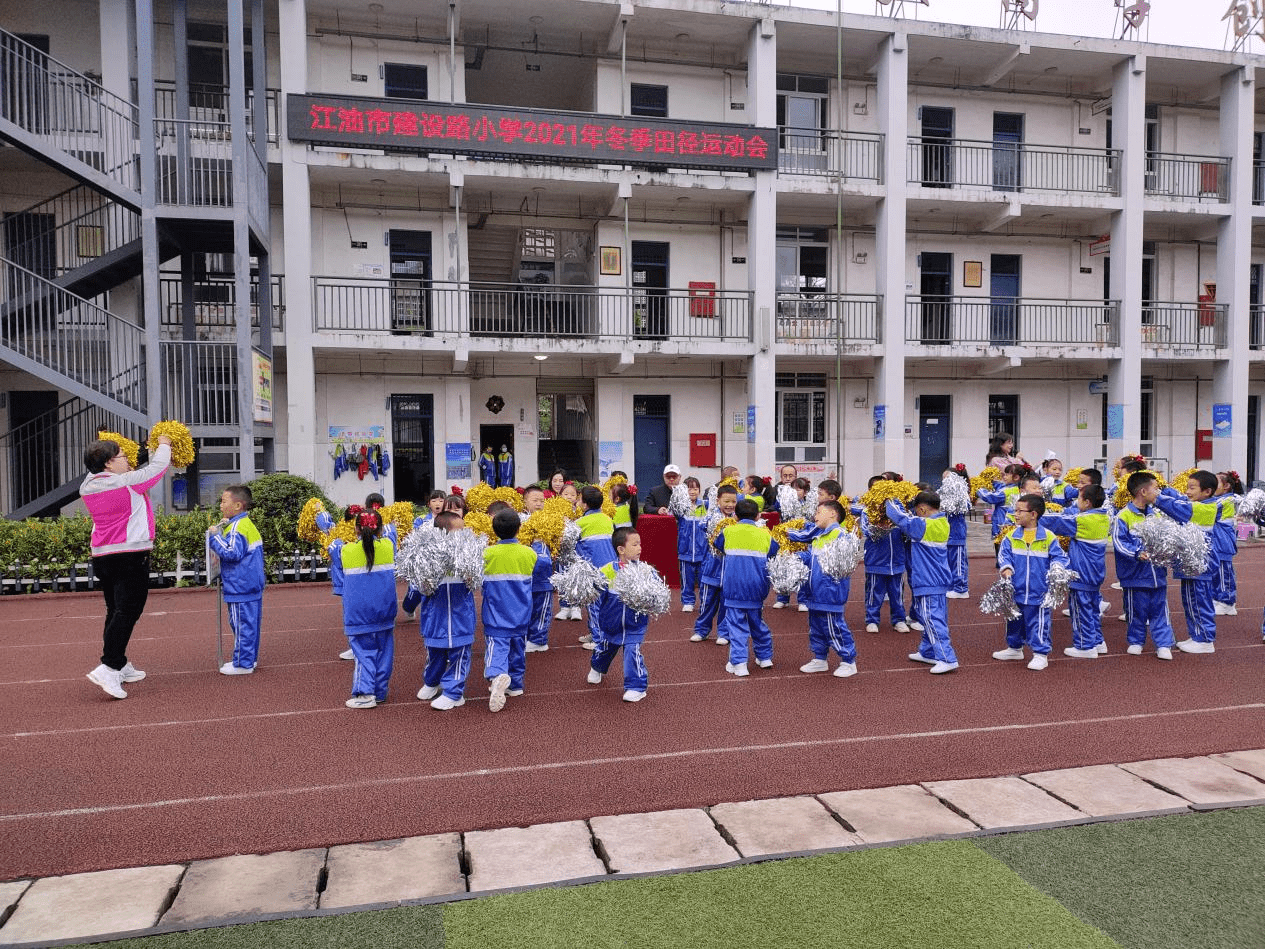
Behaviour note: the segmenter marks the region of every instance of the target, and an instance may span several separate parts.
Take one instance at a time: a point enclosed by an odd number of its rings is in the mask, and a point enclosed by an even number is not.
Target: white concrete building
[[[189,419],[204,442],[201,469],[176,488],[175,504],[207,503],[221,482],[273,467],[312,477],[345,503],[378,486],[391,501],[470,481],[473,454],[508,447],[521,484],[563,467],[581,479],[619,469],[652,484],[667,459],[710,479],[726,464],[765,474],[790,461],[819,478],[836,471],[850,492],[884,468],[932,480],[951,462],[980,469],[990,431],[1011,430],[1030,460],[1051,450],[1077,466],[1139,450],[1177,471],[1195,462],[1259,478],[1265,192],[1256,83],[1263,56],[862,16],[718,0],[459,2],[55,0],[39,5],[3,4],[6,94],[0,136],[22,147],[0,150],[8,321],[0,345],[7,512],[48,505],[76,469],[79,430],[41,414],[76,396],[136,425],[165,416]],[[21,334],[57,337],[87,323],[104,340],[118,340],[114,317],[139,344],[30,355]],[[334,451],[380,440],[394,464],[383,480],[334,475]],[[136,122],[100,148],[112,130],[83,116],[111,93]],[[112,147],[140,172],[127,195],[100,177]],[[78,181],[100,198],[88,208],[45,202]],[[241,368],[272,368],[272,409]],[[98,261],[128,246],[135,265],[106,269]],[[147,367],[142,385],[125,372],[127,358]]]

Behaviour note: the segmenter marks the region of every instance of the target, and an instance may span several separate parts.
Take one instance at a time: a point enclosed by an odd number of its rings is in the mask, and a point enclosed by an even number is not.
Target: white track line
[[[578,768],[593,768],[706,755],[715,756],[842,746],[893,741],[911,741],[969,735],[1118,723],[1182,716],[1265,710],[1265,702],[1238,705],[1092,718],[1009,724],[884,735],[876,735],[683,750],[567,761],[559,761],[458,772],[412,775],[348,782],[122,804],[0,816],[0,823],[87,816],[179,806],[253,800],[300,794],[356,790],[510,775]]]

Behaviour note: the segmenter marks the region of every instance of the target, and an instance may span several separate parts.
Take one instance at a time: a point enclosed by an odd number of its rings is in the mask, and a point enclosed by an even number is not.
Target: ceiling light
[[[538,354],[540,353],[534,355],[534,359],[537,361],[544,361],[548,359],[548,354]]]

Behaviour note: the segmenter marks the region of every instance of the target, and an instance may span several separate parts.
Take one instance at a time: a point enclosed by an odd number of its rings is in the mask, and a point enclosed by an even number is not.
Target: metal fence
[[[226,122],[191,120],[156,119],[154,123],[158,165],[157,203],[164,205],[225,208],[233,206],[231,126]]]
[[[1116,149],[1094,149],[1066,146],[912,137],[907,144],[907,174],[909,182],[931,188],[985,188],[1001,191],[1038,191],[1119,194],[1118,172],[1120,151]]]
[[[43,276],[61,277],[140,238],[140,215],[86,185],[77,185],[39,203],[8,216],[4,226],[5,256],[28,265]]]
[[[236,343],[219,341],[165,341],[160,344],[164,412],[190,426],[231,426],[239,424],[238,389],[241,378]],[[248,383],[250,376],[248,371],[244,378]]]
[[[320,331],[579,339],[700,339],[749,341],[751,337],[751,292],[702,289],[636,289],[510,284],[474,284],[394,278],[354,278],[314,276],[314,329]]]
[[[1152,152],[1146,156],[1145,191],[1150,196],[1228,201],[1230,196],[1230,159],[1216,156],[1196,156],[1180,154]]]
[[[778,292],[777,299],[776,342],[807,343],[849,345],[881,342],[880,313],[880,297],[873,295],[845,294],[821,294],[798,292]]]
[[[211,338],[223,341],[234,338],[236,322],[236,283],[232,276],[209,276],[194,282],[194,332],[202,339]],[[183,287],[181,278],[177,275],[165,274],[160,279],[161,321],[165,336],[179,335],[183,329]],[[271,299],[272,327],[275,333],[283,329],[285,303],[284,292],[284,275],[274,274],[271,279]],[[250,291],[250,311],[253,330],[252,339],[259,343],[258,277],[252,277]]]
[[[1265,348],[1265,305],[1253,303],[1250,307],[1249,338],[1249,348],[1253,350],[1260,350]]]
[[[811,131],[782,127],[780,131],[779,171],[789,174],[834,176],[882,183],[883,135],[875,133],[845,132],[823,130]]]
[[[1228,308],[1227,304],[1205,303],[1157,302],[1152,301],[1143,303],[1141,337],[1143,343],[1161,348],[1170,347],[1208,349],[1221,349],[1227,346],[1227,320]]]
[[[1046,345],[1055,344],[1115,346],[1119,344],[1117,301],[1062,300],[912,295],[906,298],[906,341],[927,345],[982,344],[998,346]]]
[[[190,83],[188,87],[188,114],[191,119],[218,122],[229,122],[230,90],[222,85]],[[156,80],[154,92],[155,98],[155,116],[161,119],[179,119],[175,83],[170,80]],[[265,118],[267,142],[274,145],[279,141],[278,132],[280,122],[279,89],[266,89],[265,94]],[[253,140],[256,133],[251,124],[255,113],[253,89],[247,88],[246,93],[246,106],[249,131]]]

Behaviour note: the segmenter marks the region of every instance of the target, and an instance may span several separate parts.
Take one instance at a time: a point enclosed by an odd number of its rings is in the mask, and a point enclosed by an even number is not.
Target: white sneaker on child
[[[729,640],[725,637],[718,637],[715,643],[719,646],[725,646],[729,645]]]
[[[693,604],[683,604],[681,612],[684,613],[693,613],[695,608]]]
[[[492,678],[489,699],[489,711],[495,713],[500,711],[504,708],[506,701],[506,695],[511,680],[509,675],[504,672]]]
[[[878,624],[870,623],[865,625],[865,631],[868,633],[878,633],[879,629]]]
[[[798,612],[808,612],[808,606],[801,602],[798,606]]]
[[[417,699],[424,701],[430,701],[440,694],[441,690],[441,686],[428,686],[424,685],[417,693]]]
[[[786,608],[787,604],[776,599],[772,606],[773,609],[780,610]]]
[[[833,676],[841,678],[850,677],[857,674],[857,667],[855,663],[841,662],[833,672]]]
[[[911,620],[908,625],[911,630],[919,632],[923,632],[925,628],[923,624],[917,621]]]
[[[902,633],[909,633],[911,630],[911,625],[902,621],[903,622],[898,622],[893,625],[893,629],[897,632]],[[867,624],[867,632],[869,628]]]
[[[554,616],[554,619],[564,621],[569,619],[571,610],[566,606],[562,606]]]
[[[736,664],[726,663],[725,671],[737,677],[745,677],[749,676],[749,671],[746,663]]]
[[[816,673],[829,671],[829,666],[826,659],[822,659],[814,658],[800,667],[799,671],[803,673]]]
[[[355,658],[354,651],[351,649],[347,649],[339,654],[339,660],[354,660]]]
[[[603,674],[594,669],[590,668],[587,674],[586,681],[590,684],[600,684],[602,680]]]
[[[532,642],[527,642],[523,650],[527,653],[548,651],[548,644],[540,644]]]
[[[434,709],[442,711],[447,711],[464,705],[465,701],[464,697],[455,701],[445,695],[440,695],[431,702],[430,706]]]
[[[992,653],[992,658],[1003,661],[1016,660],[1020,660],[1024,659],[1024,651],[1020,648],[1015,648],[1009,647]]]
[[[705,637],[697,633],[691,634],[690,641],[693,642],[699,642],[703,641]]]
[[[773,667],[773,661],[770,657],[770,659],[758,659],[756,663],[758,667],[766,669]]]
[[[117,699],[124,699],[128,696],[121,684],[121,674],[119,670],[114,670],[104,664],[100,664],[86,675],[88,679],[100,687],[109,695]]]
[[[637,690],[626,690],[623,694],[622,699],[626,702],[635,703],[643,700],[646,696],[646,692]]]
[[[1048,660],[1045,654],[1036,653],[1028,663],[1027,668],[1031,670],[1038,671],[1046,669],[1048,665]]]

